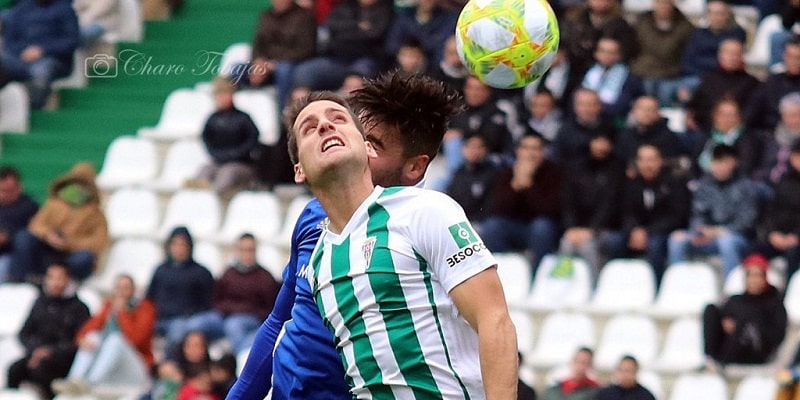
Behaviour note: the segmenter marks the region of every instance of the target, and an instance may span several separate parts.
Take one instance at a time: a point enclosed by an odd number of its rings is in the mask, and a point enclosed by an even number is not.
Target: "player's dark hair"
[[[296,138],[294,132],[294,125],[298,116],[302,110],[310,104],[317,101],[330,101],[341,105],[349,111],[351,118],[363,135],[364,130],[359,119],[353,111],[347,100],[343,97],[333,92],[327,91],[317,91],[311,93],[293,104],[284,117],[284,123],[287,130],[287,145],[290,158],[293,164],[298,163],[298,151]]]
[[[350,99],[367,131],[381,124],[398,132],[403,148],[403,156],[407,158],[424,154],[432,160],[437,154],[449,122],[450,118],[463,110],[461,98],[457,93],[448,89],[444,83],[422,75],[391,72],[367,81],[364,87],[353,91]]]

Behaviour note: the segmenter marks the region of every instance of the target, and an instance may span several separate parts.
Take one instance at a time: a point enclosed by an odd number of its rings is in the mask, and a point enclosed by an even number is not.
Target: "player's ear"
[[[365,141],[365,142],[367,153],[368,160],[369,159],[377,158],[377,153],[373,145],[370,141]]]
[[[403,172],[406,178],[407,179],[412,182],[417,182],[422,179],[426,171],[428,165],[430,161],[430,157],[427,155],[417,155],[405,161],[403,168]]]
[[[302,167],[300,163],[298,163],[294,165],[294,172],[295,174],[294,179],[297,184],[302,184],[306,182],[306,177]]]

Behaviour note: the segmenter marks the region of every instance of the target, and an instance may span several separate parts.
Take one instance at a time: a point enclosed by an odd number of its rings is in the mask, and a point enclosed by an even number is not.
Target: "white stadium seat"
[[[679,376],[673,384],[669,400],[727,400],[728,397],[727,384],[721,376],[716,374],[684,374]]]
[[[683,262],[670,265],[665,272],[661,284],[658,295],[652,308],[648,309],[648,313],[656,317],[673,318],[685,315],[699,315],[707,304],[718,302],[720,290],[717,273],[710,265],[700,262]]]
[[[156,146],[151,140],[145,138],[130,136],[119,136],[113,140],[107,149],[102,167],[97,176],[96,182],[99,187],[106,190],[116,189],[125,186],[142,185],[154,179],[158,168],[158,154]]]
[[[29,121],[30,115],[30,103],[27,91],[23,83],[11,82],[0,90],[0,121],[0,133],[28,133],[30,125]]]
[[[196,139],[184,139],[172,143],[167,151],[161,170],[156,180],[149,186],[160,192],[173,192],[182,188],[188,179],[192,179],[197,177],[204,166],[211,163],[211,159],[203,143]]]
[[[121,188],[112,193],[105,205],[104,209],[108,225],[108,232],[110,236],[115,238],[124,237],[151,237],[157,230],[160,219],[160,207],[157,194],[147,189],[141,188]]]
[[[679,373],[692,371],[702,366],[704,361],[703,346],[702,327],[700,322],[697,318],[689,317],[685,317],[673,321],[668,328],[662,349],[654,364],[654,368],[659,371],[671,373]]]
[[[614,369],[622,357],[627,354],[634,356],[641,366],[649,366],[655,358],[658,350],[658,330],[654,321],[649,317],[642,315],[622,315],[614,315],[606,324],[596,350],[594,359],[595,367],[600,370],[610,371]]]
[[[773,376],[751,375],[742,379],[737,387],[733,400],[771,400],[775,399],[778,391],[778,384]]]
[[[178,89],[169,94],[162,109],[160,119],[155,127],[140,128],[138,132],[140,136],[166,141],[171,141],[188,138],[196,138],[200,136],[206,121],[215,109],[211,95],[208,93],[191,89]]]
[[[230,201],[226,213],[222,227],[216,238],[219,243],[232,244],[245,232],[253,234],[258,241],[268,242],[276,237],[280,229],[282,220],[281,215],[280,201],[274,193],[263,191],[256,192],[248,191],[237,192]]]
[[[566,309],[585,306],[589,300],[592,292],[592,278],[590,268],[582,258],[565,258],[554,255],[547,255],[542,260],[537,270],[530,296],[526,302],[526,307],[535,311],[545,311]]]
[[[39,295],[39,291],[35,286],[25,283],[9,283],[7,282],[0,285],[0,337],[16,335],[23,325],[35,301]]]
[[[104,268],[86,283],[103,294],[111,291],[115,278],[120,274],[127,274],[133,277],[138,293],[143,293],[150,282],[154,270],[164,259],[164,250],[161,245],[148,239],[132,238],[116,241],[111,247],[105,262]]]
[[[249,115],[255,124],[259,131],[259,142],[269,145],[277,143],[280,133],[280,115],[278,107],[277,100],[274,90],[245,90],[234,93],[234,102],[237,108]]]
[[[521,253],[496,253],[495,256],[497,263],[497,272],[503,286],[505,296],[508,303],[514,303],[523,301],[528,295],[530,287],[531,277],[531,268],[527,259]]]
[[[271,241],[271,243],[287,249],[290,247],[293,230],[297,220],[308,203],[311,199],[311,197],[307,195],[298,195],[291,201],[284,215],[281,229],[276,238]]]
[[[534,348],[526,358],[528,363],[538,368],[550,368],[567,363],[573,356],[575,351],[582,346],[594,347],[596,340],[596,335],[593,321],[587,315],[580,313],[554,312],[546,316],[542,323]]]
[[[587,307],[587,311],[604,314],[610,314],[629,311],[643,311],[652,305],[655,293],[654,275],[651,267],[646,261],[635,259],[616,259],[610,261],[601,269],[594,295]]]
[[[208,190],[184,189],[174,193],[168,202],[162,223],[159,229],[158,239],[166,239],[171,231],[178,226],[186,226],[195,240],[202,239],[213,239],[220,224],[221,214],[219,197],[212,191]]]

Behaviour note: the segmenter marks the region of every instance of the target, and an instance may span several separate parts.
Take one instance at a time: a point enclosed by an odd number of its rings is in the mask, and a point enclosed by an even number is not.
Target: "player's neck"
[[[330,222],[328,229],[332,232],[338,234],[342,231],[357,209],[374,190],[374,185],[369,174],[362,174],[356,178],[348,180],[339,180],[331,181],[312,190],[313,194],[317,197],[327,214]]]

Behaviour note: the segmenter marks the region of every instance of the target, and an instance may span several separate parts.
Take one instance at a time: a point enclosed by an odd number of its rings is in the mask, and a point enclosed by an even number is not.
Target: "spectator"
[[[678,91],[678,99],[683,105],[691,98],[703,75],[719,68],[717,57],[720,44],[724,39],[735,39],[743,43],[746,39],[746,32],[736,23],[730,5],[723,0],[712,0],[707,2],[707,26],[696,28],[691,36],[681,59],[682,82]]]
[[[638,149],[645,144],[650,144],[657,148],[661,156],[667,159],[670,164],[678,164],[678,158],[686,153],[679,137],[668,126],[667,120],[660,115],[658,100],[651,96],[641,96],[634,102],[629,121],[629,126],[620,131],[615,147],[615,153],[626,163],[631,163],[636,159]]]
[[[739,106],[734,98],[723,98],[715,104],[712,113],[712,120],[711,129],[707,133],[701,132],[702,137],[700,142],[693,152],[697,170],[699,174],[710,173],[711,156],[714,148],[719,145],[727,145],[736,149],[738,156],[737,166],[740,172],[749,177],[754,173],[759,161],[761,153],[761,143],[753,133],[746,130],[742,122]]]
[[[256,330],[272,310],[278,291],[279,285],[271,274],[256,262],[257,243],[253,235],[246,233],[241,236],[236,244],[235,252],[236,256],[233,265],[226,269],[221,278],[215,282],[213,290],[212,309],[192,316],[186,323],[186,331],[200,331],[211,341],[226,337],[231,343],[236,354],[249,347]]]
[[[615,383],[599,390],[594,398],[596,400],[656,400],[651,392],[640,384],[637,380],[637,376],[639,368],[638,362],[633,356],[624,355],[618,364],[614,372],[614,379]]]
[[[253,155],[258,145],[259,131],[248,114],[236,108],[233,101],[235,86],[226,78],[217,78],[214,83],[214,95],[216,106],[216,110],[208,119],[203,130],[202,137],[206,150],[210,154],[212,163],[202,168],[196,183],[201,186],[211,186],[218,194],[228,196],[238,189],[250,186],[253,182],[256,174],[253,159]]]
[[[208,269],[194,260],[193,255],[193,242],[190,233],[186,227],[180,226],[173,229],[166,242],[166,250],[167,258],[154,272],[147,290],[146,298],[154,303],[158,312],[156,327],[156,334],[167,337],[167,348],[171,348],[184,337],[185,325],[191,316],[211,309],[214,279]]]
[[[396,67],[402,72],[408,74],[426,74],[428,67],[428,59],[420,42],[413,38],[412,38],[401,44],[396,53],[394,54]]]
[[[516,160],[513,165],[498,172],[496,183],[491,196],[491,211],[482,224],[482,236],[487,247],[493,252],[507,252],[512,250],[523,249],[531,252],[532,278],[540,261],[545,255],[555,251],[558,238],[560,213],[560,196],[563,178],[563,172],[560,166],[544,157],[544,139],[538,134],[528,132],[519,140],[516,150]]]
[[[14,281],[32,280],[36,283],[44,274],[45,268],[52,260],[63,258],[65,263],[70,269],[70,275],[75,279],[84,280],[93,273],[97,257],[105,248],[108,242],[107,221],[101,208],[99,191],[95,183],[95,171],[91,164],[82,162],[74,165],[69,172],[55,179],[50,186],[48,199],[31,220],[27,229],[17,232],[14,238],[10,279]]]
[[[236,357],[232,354],[226,353],[220,357],[211,361],[210,370],[213,392],[221,399],[225,399],[228,393],[236,381],[237,363]]]
[[[549,91],[553,96],[559,109],[564,110],[568,109],[571,105],[571,101],[570,96],[582,81],[584,75],[578,75],[572,72],[566,49],[563,46],[558,48],[556,54],[550,67],[539,78],[528,85],[524,89],[524,93],[529,93],[541,91]]]
[[[383,0],[344,0],[333,8],[323,27],[330,33],[330,43],[322,54],[298,64],[294,73],[294,86],[303,86],[318,90],[324,89],[333,90],[340,86],[347,72],[355,71],[366,77],[374,75],[379,69],[382,59],[384,38],[392,22],[393,12],[391,1]]]
[[[780,121],[774,130],[774,132],[766,141],[760,168],[756,173],[756,177],[768,182],[772,185],[776,185],[785,172],[789,170],[789,156],[792,145],[800,141],[800,93],[789,93],[781,99],[779,106],[780,114]]]
[[[347,73],[344,79],[340,88],[338,89],[338,93],[345,97],[349,96],[352,92],[363,87],[364,85],[364,77],[360,73],[355,71],[352,71]]]
[[[623,61],[629,62],[637,56],[639,48],[636,32],[624,19],[620,3],[614,0],[588,0],[585,5],[577,7],[568,14],[561,24],[562,44],[566,49],[570,67],[570,76],[582,77],[594,61],[594,55],[598,41],[603,36],[616,38],[619,42]],[[568,97],[572,93],[564,93],[562,97]]]
[[[37,109],[44,107],[51,90],[50,85],[55,80],[69,75],[73,68],[73,54],[80,41],[80,34],[78,20],[70,2],[58,0],[31,0],[20,2],[10,9],[3,21],[2,33],[3,49],[0,53],[0,62],[9,79],[26,83],[32,108]]]
[[[73,0],[73,6],[77,15],[80,28],[80,46],[84,48],[89,48],[92,46],[107,33],[114,32],[118,30],[120,23],[119,6],[119,0]]]
[[[791,93],[800,91],[800,37],[794,35],[787,43],[783,53],[784,68],[783,72],[770,73],[765,82],[761,84],[757,91],[750,96],[744,113],[746,125],[751,129],[773,131],[781,119],[780,102],[785,96]]]
[[[198,363],[190,366],[184,373],[184,382],[179,390],[175,400],[193,400],[197,399],[210,400],[222,400],[213,392],[213,383],[211,377],[210,363]]]
[[[429,63],[431,67],[430,74],[432,77],[444,82],[450,90],[463,94],[463,90],[466,78],[472,74],[463,63],[458,53],[455,36],[451,35],[445,41],[443,45],[442,56],[440,63]]]
[[[200,332],[190,332],[175,345],[167,347],[167,354],[164,360],[156,365],[155,382],[150,392],[143,396],[143,400],[150,400],[175,399],[185,380],[190,369],[209,364],[211,360],[209,353],[208,343],[204,335]]]
[[[768,243],[774,255],[782,255],[787,263],[785,282],[788,283],[793,274],[800,268],[800,196],[797,195],[800,191],[800,141],[796,141],[791,148],[788,171],[782,177],[775,189],[774,197],[767,204],[764,222]]]
[[[530,94],[526,97],[529,116],[527,120],[527,126],[535,131],[540,133],[547,142],[549,148],[555,140],[562,124],[562,113],[557,104],[553,94],[546,89],[542,89],[535,91],[530,91]],[[552,153],[552,149],[546,153]]]
[[[713,370],[731,363],[760,364],[767,362],[784,339],[787,325],[787,316],[779,291],[767,282],[768,260],[759,254],[751,254],[741,263],[746,275],[745,293],[732,296],[719,307],[713,304],[707,306],[703,314],[704,342],[704,350],[707,357],[706,368]]]
[[[568,255],[579,255],[592,267],[595,277],[599,272],[601,267],[607,259],[618,257],[622,254],[622,239],[619,230],[619,204],[624,174],[624,164],[613,155],[613,140],[605,134],[600,133],[591,139],[588,151],[577,165],[567,173],[562,195],[562,225],[565,230],[560,243],[559,252]]]
[[[438,64],[442,59],[442,52],[446,40],[455,30],[458,13],[441,7],[440,0],[417,0],[415,7],[399,11],[388,32],[385,45],[386,53],[390,55],[398,54],[402,46],[411,39],[421,44],[422,48],[427,59],[434,65]]]
[[[485,138],[479,134],[475,134],[466,138],[462,149],[464,164],[456,171],[447,188],[446,193],[459,203],[465,211],[467,217],[479,234],[482,233],[480,225],[489,213],[492,188],[495,182],[497,174],[497,167],[488,160],[488,150]]]
[[[566,378],[549,387],[542,396],[542,400],[589,400],[593,399],[598,390],[599,386],[596,380],[589,376],[593,363],[593,351],[588,348],[584,347],[577,350],[572,360],[570,367],[570,375]]]
[[[691,195],[684,179],[671,175],[658,148],[651,144],[643,144],[638,148],[635,163],[637,173],[635,177],[626,181],[622,206],[622,227],[627,236],[627,248],[630,256],[637,256],[643,253],[653,269],[657,288],[666,269],[667,241],[671,232],[685,227],[689,218]]]
[[[132,277],[128,275],[119,275],[116,279],[112,295],[104,301],[101,310],[84,324],[77,333],[78,350],[66,379],[56,380],[52,385],[54,392],[76,395],[84,395],[91,393],[91,388],[100,385],[141,385],[149,380],[149,372],[155,363],[151,347],[156,316],[156,309],[152,302],[135,298],[135,285]]]
[[[7,382],[8,388],[18,388],[23,381],[29,382],[49,400],[55,396],[50,387],[54,379],[64,377],[68,373],[77,349],[75,342],[75,336],[82,324],[89,319],[89,309],[76,296],[77,285],[72,281],[69,268],[64,265],[54,263],[47,267],[40,297],[34,303],[18,337],[25,349],[25,356],[11,365],[8,371]]]
[[[675,5],[673,0],[656,0],[653,4],[653,9],[640,16],[635,26],[637,37],[641,47],[641,51],[638,56],[631,64],[631,73],[643,79],[644,89],[647,94],[656,98],[660,106],[665,107],[672,106],[680,81],[681,68],[680,59],[694,30],[694,26]]]
[[[769,62],[768,66],[772,71],[783,66],[780,63],[781,59],[786,43],[793,34],[796,34],[796,24],[800,19],[800,1],[794,0],[790,0],[785,3],[781,11],[780,11],[783,29],[775,32],[769,37]]]
[[[442,145],[448,168],[448,178],[464,163],[461,154],[464,137],[480,133],[486,140],[491,160],[498,161],[503,160],[511,148],[512,137],[507,124],[507,116],[498,106],[495,98],[493,89],[474,76],[470,76],[466,80],[463,91],[466,108],[464,112],[456,116],[451,120]]]
[[[603,37],[598,40],[594,55],[595,63],[586,73],[582,82],[582,86],[597,93],[603,106],[603,113],[618,125],[622,125],[629,112],[634,99],[643,94],[642,82],[639,78],[630,73],[628,64],[623,61],[620,42],[612,37]]]
[[[271,9],[261,13],[252,43],[251,64],[247,74],[241,77],[240,85],[260,87],[266,84],[271,83],[275,85],[277,93],[279,110],[283,108],[291,91],[295,66],[299,63],[314,56],[316,51],[317,25],[313,11],[303,8],[291,0],[273,0]]]
[[[12,245],[15,234],[21,230],[25,229],[38,210],[38,204],[27,194],[23,192],[19,172],[11,166],[0,167],[0,285],[7,279],[12,256]]]
[[[573,95],[573,115],[564,121],[554,143],[554,158],[566,165],[573,164],[589,151],[589,143],[592,137],[602,133],[612,137],[616,136],[616,131],[613,125],[602,113],[603,106],[597,92],[584,88],[578,88]]]
[[[686,107],[688,112],[687,123],[693,129],[698,129],[702,131],[710,131],[713,121],[712,116],[714,105],[724,98],[730,98],[735,100],[741,110],[759,86],[759,81],[745,70],[744,55],[744,44],[736,39],[725,39],[720,44],[717,56],[719,67],[703,75],[697,89]]]
[[[747,178],[739,176],[736,172],[738,155],[735,148],[725,145],[718,145],[712,150],[710,173],[701,178],[693,195],[690,225],[690,231],[674,231],[668,240],[669,264],[686,261],[691,253],[697,252],[709,254],[718,254],[722,260],[722,271],[725,278],[740,262],[742,253],[748,244],[748,237],[754,227],[759,207],[758,193],[753,182]]]

